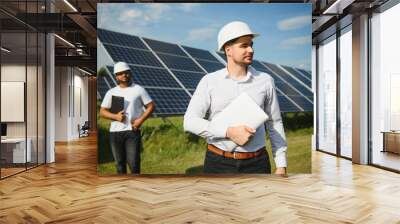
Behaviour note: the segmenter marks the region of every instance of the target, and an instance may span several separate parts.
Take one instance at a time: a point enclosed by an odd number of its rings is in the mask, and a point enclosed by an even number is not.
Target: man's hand
[[[234,142],[239,145],[242,146],[247,143],[254,134],[257,131],[247,126],[237,126],[235,127],[229,127],[227,130],[226,136]]]
[[[137,119],[136,119],[132,122],[132,126],[134,130],[136,130],[140,128],[144,121],[142,120],[144,119],[139,118]]]
[[[116,114],[114,114],[114,120],[121,122],[123,122],[125,118],[124,111],[123,110],[121,111]]]
[[[286,167],[277,167],[275,173],[277,175],[286,176],[287,175],[286,172]]]

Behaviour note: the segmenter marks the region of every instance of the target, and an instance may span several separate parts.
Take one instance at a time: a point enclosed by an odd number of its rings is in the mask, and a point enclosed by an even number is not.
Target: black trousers
[[[128,131],[114,132],[110,132],[110,144],[113,156],[116,163],[117,174],[126,174],[127,172],[126,165],[127,163],[132,173],[140,173],[140,158],[141,140],[141,136],[140,129],[136,131]]]
[[[256,173],[271,174],[271,168],[268,154],[265,149],[258,157],[249,159],[245,159],[241,160],[231,158],[227,158],[207,150],[205,158],[204,167],[204,173],[212,174],[213,173],[237,174],[244,173]]]

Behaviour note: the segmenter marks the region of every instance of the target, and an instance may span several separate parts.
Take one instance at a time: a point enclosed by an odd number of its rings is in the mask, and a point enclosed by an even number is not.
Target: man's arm
[[[226,138],[227,128],[229,127],[221,127],[223,126],[215,127],[211,127],[210,122],[204,118],[206,114],[210,107],[211,98],[209,94],[207,76],[204,76],[200,81],[191,99],[187,109],[184,116],[184,120],[183,124],[184,126],[184,130],[200,136],[206,138]]]
[[[145,105],[145,109],[146,108],[143,114],[138,118],[133,121],[132,120],[132,125],[135,130],[139,129],[144,122],[149,118],[152,113],[155,107],[154,102],[151,101],[151,102]]]
[[[100,116],[107,119],[112,120],[113,120],[121,122],[125,119],[124,111],[120,111],[119,113],[115,114],[110,112],[108,108],[101,107],[100,110]]]
[[[245,126],[237,126],[233,127],[223,126],[219,126],[211,125],[211,122],[203,118],[210,107],[211,100],[208,91],[208,86],[207,77],[203,77],[203,78],[198,85],[195,92],[192,97],[186,112],[184,116],[184,130],[206,138],[228,138],[234,142],[239,145],[243,145],[247,143],[254,134],[255,130],[249,127]]]
[[[124,111],[120,111],[119,113],[115,114],[110,112],[109,109],[111,107],[112,95],[109,90],[107,92],[104,97],[100,107],[100,116],[107,119],[122,122],[125,118]]]
[[[266,125],[268,129],[272,148],[272,152],[275,162],[277,168],[275,174],[285,175],[286,173],[287,161],[286,157],[287,145],[282,119],[275,87],[272,77],[271,79],[272,83],[271,88],[267,91],[268,95],[266,98],[265,107],[265,112],[268,114],[269,118],[266,122]]]

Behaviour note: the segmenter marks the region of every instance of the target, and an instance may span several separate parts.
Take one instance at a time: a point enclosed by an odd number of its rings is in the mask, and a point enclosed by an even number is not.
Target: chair
[[[90,126],[89,121],[85,121],[85,123],[80,127],[79,123],[78,126],[78,128],[79,138],[84,137],[85,137],[89,136],[89,132]]]

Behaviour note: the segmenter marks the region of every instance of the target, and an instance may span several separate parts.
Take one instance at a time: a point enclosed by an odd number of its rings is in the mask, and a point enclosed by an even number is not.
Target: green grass
[[[206,150],[206,144],[205,140],[192,134],[184,133],[183,128],[183,117],[171,117],[167,119],[155,118],[151,118],[146,121],[142,127],[142,134],[143,148],[141,154],[141,174],[196,174],[202,172],[202,167]],[[304,128],[293,131],[286,131],[288,143],[288,173],[311,173],[311,140],[312,128]],[[99,174],[115,174],[115,168],[111,151],[109,148],[108,135],[109,121],[101,118],[98,121],[98,163],[99,161],[98,170]],[[270,155],[272,168],[276,168],[272,159],[270,144],[268,140],[267,145],[268,151]]]

